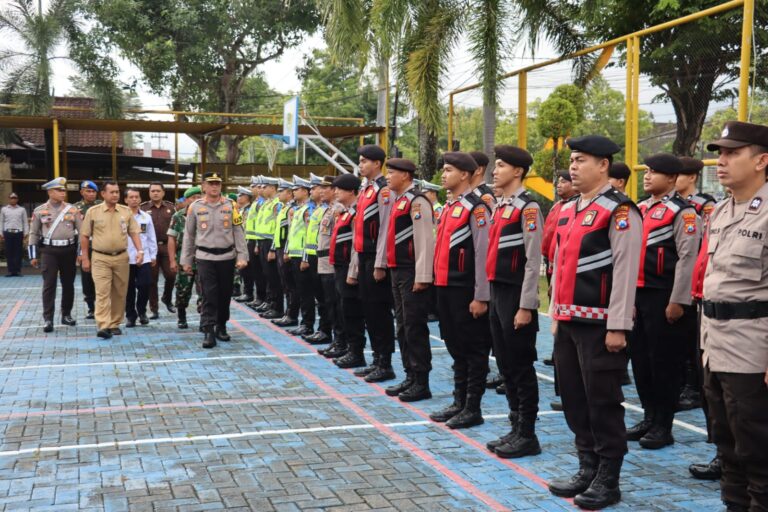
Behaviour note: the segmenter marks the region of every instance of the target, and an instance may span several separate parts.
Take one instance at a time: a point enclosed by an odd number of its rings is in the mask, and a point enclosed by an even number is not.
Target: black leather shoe
[[[153,312],[152,313],[149,317],[149,319],[154,320],[156,320],[160,318],[159,316],[159,312],[155,312],[157,311]]]
[[[397,396],[404,391],[410,387],[414,383],[414,379],[412,375],[408,373],[403,381],[399,383],[392,386],[386,388],[385,391],[386,395],[391,396]]]
[[[385,367],[381,366],[376,367],[376,369],[369,373],[364,377],[364,380],[369,383],[383,382],[384,381],[395,379],[396,375],[391,365]]]
[[[205,334],[205,338],[202,345],[202,348],[209,349],[213,348],[217,345],[216,336],[212,328],[207,332]]]
[[[546,358],[543,360],[543,364],[547,366],[554,366],[554,362],[552,358]]]
[[[284,315],[281,313],[273,309],[269,309],[269,310],[259,314],[260,317],[265,319],[269,319],[269,320],[282,318]]]
[[[480,410],[478,409],[471,409],[464,407],[466,408],[445,422],[447,426],[452,429],[460,429],[473,427],[484,423],[484,419]]]
[[[176,313],[176,309],[170,301],[166,302],[167,301],[163,301],[163,303],[166,307],[169,312],[173,314],[174,313]]]
[[[521,435],[515,437],[509,441],[500,445],[495,448],[495,454],[501,458],[518,458],[528,456],[537,455],[541,453],[541,448],[537,437],[535,434],[531,437],[524,437]]]
[[[187,321],[185,317],[183,318],[179,317],[177,325],[179,329],[188,329],[189,326]]]
[[[309,327],[304,325],[301,325],[293,329],[289,329],[287,332],[292,335],[297,336],[302,336],[311,334],[314,332],[312,328]]]
[[[258,306],[252,309],[258,313],[267,312],[270,308],[271,310],[271,306],[268,302],[264,301]]]
[[[324,332],[320,331],[316,331],[315,333],[310,335],[302,336],[303,339],[309,343],[314,345],[327,344],[332,342],[332,338]]]
[[[459,402],[455,401],[451,405],[441,410],[431,414],[429,416],[432,421],[443,423],[449,420],[458,414],[463,410],[463,404]]]
[[[136,325],[136,320],[134,319],[126,319],[126,328],[134,328]]]
[[[322,355],[327,358],[332,359],[340,358],[346,354],[348,350],[347,344],[343,342],[339,342],[330,346],[322,351]]]
[[[226,326],[224,325],[219,325],[215,327],[215,337],[219,340],[227,342],[231,340],[231,336],[227,333]]]
[[[298,319],[291,318],[287,316],[283,317],[272,321],[273,324],[280,327],[290,327],[298,325]]]
[[[54,330],[54,328],[53,321],[48,320],[50,321],[45,321],[44,324],[43,331],[47,333],[53,332]]]
[[[710,480],[714,481],[720,479],[722,475],[722,471],[719,457],[715,456],[709,463],[699,464],[691,464],[689,467],[689,471],[694,478],[702,480]]]
[[[402,402],[414,402],[433,398],[430,389],[428,383],[414,382],[414,384],[399,394],[398,399]]]
[[[639,441],[640,446],[647,449],[659,449],[674,444],[674,439],[671,432],[671,429],[658,425],[654,425],[649,430]]]
[[[103,329],[97,331],[97,336],[103,339],[108,339],[112,338],[112,334],[109,329]]]
[[[120,328],[116,327],[117,328],[111,328],[109,329],[112,335],[121,335],[123,334]]]
[[[562,402],[554,401],[550,403],[551,410],[556,411],[563,411],[563,407]]]
[[[147,325],[149,324],[149,320],[147,316],[144,314],[139,316],[139,321],[141,325]]]
[[[87,315],[86,313],[85,319],[95,319],[95,314],[93,310],[88,310]]]
[[[580,507],[589,510],[597,510],[602,509],[617,503],[621,500],[621,494],[619,486],[619,479],[622,459],[606,459],[602,458],[596,476],[587,489],[574,497],[574,503]]]
[[[61,324],[69,326],[73,326],[77,325],[77,322],[70,316],[72,315],[63,315],[61,319]]]
[[[354,371],[353,374],[358,377],[364,377],[375,370],[378,366],[380,358],[379,354],[374,354],[372,363],[368,366],[359,369]]]
[[[635,425],[626,429],[626,436],[627,440],[634,441],[639,441],[642,437],[646,435],[650,429],[652,425],[652,420],[650,417],[646,417]]]
[[[569,478],[557,479],[550,481],[548,487],[550,492],[556,496],[566,498],[572,498],[587,490],[597,473],[599,462],[598,456],[594,453],[590,452],[578,452],[579,464],[579,469],[574,475]]]
[[[503,383],[501,384],[495,388],[496,393],[501,395],[505,395],[506,393],[506,383]]]
[[[486,382],[486,389],[495,389],[502,384],[503,384],[503,380],[500,374],[496,373],[488,375]]]
[[[518,430],[516,423],[511,430],[506,434],[499,438],[486,443],[486,448],[491,452],[495,453],[495,449],[500,446],[504,444],[510,443],[516,436],[517,438]]]
[[[726,507],[726,512],[749,512],[749,507],[744,505],[738,504],[731,502],[725,501],[724,504]]]
[[[254,297],[251,295],[242,294],[234,298],[235,301],[239,303],[248,303],[253,301]]]
[[[678,411],[693,410],[701,407],[701,394],[695,389],[689,386],[685,386],[682,391],[678,399],[676,410]]]
[[[253,300],[249,302],[245,302],[245,305],[252,309],[256,310],[264,304],[264,301],[257,299],[253,299]]]
[[[349,351],[339,358],[333,360],[334,364],[340,368],[345,369],[359,367],[366,365],[366,361],[364,355],[361,353],[354,353],[353,351]]]
[[[439,321],[439,319],[438,315],[430,313],[427,318],[428,323],[437,322]]]

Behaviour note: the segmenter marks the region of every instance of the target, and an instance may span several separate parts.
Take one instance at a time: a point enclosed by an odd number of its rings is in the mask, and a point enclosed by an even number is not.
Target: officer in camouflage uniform
[[[200,198],[201,190],[199,186],[188,188],[184,194],[184,206],[173,215],[168,231],[168,238],[169,252],[176,255],[170,262],[172,271],[177,275],[175,284],[176,292],[176,301],[175,305],[177,309],[178,326],[181,330],[188,328],[186,313],[191,297],[193,285],[196,281],[196,264],[192,265],[193,272],[191,275],[183,272],[178,272],[186,220],[187,209],[190,204]],[[198,289],[198,307],[200,302],[200,294]]]
[[[102,203],[102,200],[96,199],[98,191],[98,187],[93,181],[85,180],[80,185],[80,191],[82,199],[73,205],[81,213],[81,221],[85,216],[87,210],[91,207]],[[81,269],[81,278],[83,295],[88,309],[85,319],[94,319],[95,295],[95,288],[91,272],[86,272]]]

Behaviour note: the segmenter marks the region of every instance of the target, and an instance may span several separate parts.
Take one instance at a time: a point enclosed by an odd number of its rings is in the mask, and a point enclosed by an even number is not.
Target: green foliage
[[[532,154],[534,160],[532,167],[538,175],[548,181],[553,182],[554,170],[565,169],[569,167],[570,151],[566,148],[560,147],[555,155],[554,149],[541,149]]]
[[[571,133],[577,122],[578,115],[576,109],[573,104],[569,101],[560,97],[549,96],[542,104],[535,124],[540,135],[546,138],[555,139],[559,137],[563,137]]]
[[[583,88],[572,84],[564,84],[556,87],[549,97],[550,98],[559,98],[565,100],[573,106],[576,114],[576,123],[580,123],[584,120],[585,94]]]

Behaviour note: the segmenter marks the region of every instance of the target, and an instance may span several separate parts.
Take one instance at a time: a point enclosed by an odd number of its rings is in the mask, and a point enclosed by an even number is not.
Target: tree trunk
[[[673,153],[680,156],[692,156],[697,154],[696,148],[704,125],[709,104],[712,98],[716,79],[724,71],[718,62],[703,61],[683,70],[664,85],[667,89],[676,115],[676,135],[672,149]]]
[[[496,115],[497,105],[484,102],[483,107],[483,150],[491,162],[495,162],[495,156],[494,152],[496,125],[497,124]],[[486,182],[492,181],[492,175],[495,165],[489,164],[486,168],[484,178]]]
[[[419,142],[419,163],[421,178],[430,181],[435,174],[437,166],[437,145],[438,139],[436,133],[428,130],[420,120],[418,124]]]
[[[389,82],[389,60],[377,55],[376,59],[377,73],[377,111],[376,122],[377,126],[388,126],[387,111],[387,102]],[[389,155],[389,151],[391,146],[389,141],[387,141],[387,146],[384,151]]]

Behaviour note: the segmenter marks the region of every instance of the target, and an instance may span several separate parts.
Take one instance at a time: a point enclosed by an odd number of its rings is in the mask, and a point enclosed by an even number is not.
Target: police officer
[[[256,229],[257,217],[264,200],[262,195],[263,189],[263,176],[251,176],[251,190],[253,194],[253,200],[249,209],[248,215],[245,219],[245,237],[248,248],[248,254],[255,256],[248,258],[248,267],[240,271],[244,289],[241,295],[234,300],[238,302],[246,303],[253,308],[261,306],[266,298],[266,280],[261,268],[260,259],[256,255],[257,240]],[[257,293],[254,297],[254,287]]]
[[[27,213],[25,208],[18,206],[18,195],[13,192],[9,194],[9,204],[0,209],[0,240],[4,240],[7,265],[7,272],[6,277],[21,276],[21,269],[23,249],[23,242],[29,232],[29,223],[27,217]]]
[[[472,192],[478,197],[491,209],[496,205],[496,198],[493,189],[486,183],[485,178],[486,169],[489,164],[489,158],[485,153],[478,151],[473,151],[468,154],[477,162],[478,166],[472,176],[471,182]]]
[[[698,191],[697,187],[704,165],[703,161],[699,159],[690,157],[679,157],[682,164],[682,169],[678,177],[676,184],[676,189],[678,193],[692,205],[703,220],[708,217],[714,208],[716,201],[712,195]]]
[[[193,288],[196,282],[197,267],[193,259],[191,275],[185,272],[178,272],[183,242],[188,207],[200,197],[202,191],[199,186],[194,186],[187,189],[183,194],[184,207],[178,210],[172,218],[168,231],[168,250],[175,256],[171,261],[171,268],[177,277],[175,282],[176,294],[176,300],[175,305],[177,313],[177,324],[180,329],[187,329],[188,325],[186,313],[190,301]]]
[[[255,223],[256,244],[254,257],[260,258],[260,264],[266,283],[266,299],[262,305],[255,308],[263,318],[270,319],[281,318],[284,314],[282,283],[279,276],[275,259],[269,259],[269,253],[273,245],[277,219],[282,205],[277,196],[278,178],[262,177],[262,196],[264,201],[259,208]]]
[[[97,336],[103,339],[122,334],[119,325],[124,317],[129,274],[128,237],[132,240],[136,250],[135,263],[141,265],[144,259],[144,253],[140,238],[140,229],[131,211],[127,206],[118,204],[120,197],[119,185],[114,181],[105,181],[102,191],[103,203],[89,208],[82,223],[80,235],[82,267],[85,271],[92,270],[96,292],[95,317],[97,328]]]
[[[614,142],[601,136],[592,135],[566,140],[571,150],[569,171],[579,195],[563,205],[558,222],[551,306],[555,339],[555,362],[566,420],[575,437],[580,469],[572,478],[554,480],[549,483],[550,492],[558,496],[575,497],[574,503],[584,508],[602,508],[620,500],[619,478],[623,457],[627,450],[621,378],[627,364],[626,347],[627,334],[631,329],[642,234],[642,218],[633,203],[608,183],[612,155],[620,150]]]
[[[704,369],[704,386],[714,438],[722,463],[721,496],[729,511],[768,510],[768,383],[768,247],[768,126],[729,121],[725,126],[720,138],[707,146],[708,151],[718,151],[717,174],[720,184],[731,189],[732,197],[719,203],[712,212],[709,220],[707,253],[709,257],[704,283],[702,338]]]
[[[180,262],[185,273],[192,274],[193,258],[196,263],[203,295],[202,310],[200,323],[205,336],[202,348],[214,348],[218,340],[229,341],[230,337],[226,330],[226,324],[230,315],[229,305],[231,300],[234,269],[246,268],[249,256],[246,246],[243,230],[243,220],[233,201],[221,196],[222,180],[216,172],[206,172],[203,176],[202,189],[204,196],[189,206],[184,234],[184,241]]]
[[[523,187],[523,181],[533,160],[527,150],[507,145],[495,146],[496,164],[493,172],[494,186],[503,191],[502,199],[494,208],[491,221],[486,272],[490,287],[489,317],[495,357],[500,370],[510,411],[511,431],[486,446],[502,458],[516,458],[542,453],[535,429],[539,398],[537,377],[533,364],[537,357],[535,345],[538,328],[538,284],[541,261],[541,232],[543,220],[538,203]]]
[[[284,296],[280,300],[285,312],[282,318],[271,320],[274,324],[283,327],[294,327],[298,325],[298,316],[299,306],[298,297],[290,266],[285,257],[286,246],[290,224],[289,216],[294,208],[293,193],[293,183],[280,178],[277,185],[280,204],[280,210],[275,222],[275,232],[273,238],[273,244],[268,257],[276,262]]]
[[[442,190],[441,186],[425,180],[414,180],[418,187],[432,204],[434,227],[433,231],[436,231],[436,226],[442,212],[443,206],[439,199],[438,193]],[[428,322],[436,322],[439,320],[436,308],[436,286],[431,286],[427,291],[430,305],[429,304]]]
[[[86,180],[80,183],[80,192],[82,199],[73,205],[80,211],[81,219],[82,220],[90,207],[103,203],[101,199],[97,199],[98,187],[93,181]],[[88,309],[85,319],[94,319],[95,297],[95,288],[91,272],[86,272],[81,268],[81,280],[83,295]]]
[[[429,416],[433,421],[444,422],[451,428],[465,428],[482,424],[481,401],[485,388],[491,343],[488,315],[489,287],[486,274],[489,211],[482,199],[472,192],[471,177],[478,165],[468,153],[448,152],[443,155],[443,185],[451,194],[452,199],[446,203],[439,221],[434,258],[434,283],[437,288],[437,301],[441,335],[453,360],[454,386],[453,403],[446,408]]]
[[[71,314],[74,298],[74,280],[76,272],[77,252],[77,235],[81,227],[81,218],[76,208],[66,202],[66,178],[57,178],[43,185],[43,189],[47,191],[49,200],[35,209],[32,216],[28,251],[31,263],[36,268],[40,262],[43,279],[42,301],[43,305],[44,333],[53,332],[53,322],[55,306],[57,279],[60,279],[62,287],[61,312],[61,323],[70,326],[77,325]]]
[[[434,245],[434,225],[431,202],[414,187],[413,177],[417,167],[411,160],[399,158],[387,159],[388,185],[393,195],[386,241],[388,266],[391,272],[392,292],[394,299],[397,336],[406,377],[401,383],[386,389],[386,395],[397,396],[402,402],[412,402],[432,398],[429,386],[429,373],[431,369],[431,352],[427,317],[430,304],[427,293],[433,281]]]
[[[293,281],[296,287],[297,300],[289,306],[288,317],[293,318],[298,318],[299,309],[301,313],[301,324],[287,332],[298,336],[312,334],[314,330],[315,314],[315,301],[310,272],[302,271],[302,264],[304,260],[307,228],[314,206],[310,199],[310,181],[293,175],[295,208],[289,213],[289,228],[284,258],[289,262]],[[274,324],[282,326],[282,322]]]
[[[609,183],[616,189],[623,194],[626,194],[626,187],[631,175],[631,169],[623,162],[615,162],[611,164],[609,172]]]
[[[334,268],[334,277],[341,308],[343,323],[343,339],[336,338],[331,346],[323,352],[324,356],[334,358],[334,363],[341,368],[366,367],[364,354],[365,340],[365,318],[357,286],[349,284],[347,279],[352,261],[353,247],[353,229],[356,212],[357,194],[362,181],[351,173],[337,177],[334,181],[335,196],[342,209],[334,224],[329,251],[329,262]]]
[[[394,351],[394,320],[392,314],[392,293],[390,277],[387,269],[386,240],[391,204],[391,192],[387,186],[382,171],[386,155],[383,149],[375,145],[365,145],[358,148],[360,174],[364,179],[357,202],[353,238],[353,262],[350,266],[349,284],[357,284],[364,311],[366,327],[373,351],[373,362],[370,366],[355,370],[354,375],[364,377],[367,382],[377,382],[394,379],[395,375],[391,365],[391,356]]]
[[[638,204],[643,220],[643,239],[637,284],[635,325],[629,347],[636,386],[644,411],[644,419],[626,431],[627,440],[638,440],[642,448],[657,449],[674,443],[672,425],[682,374],[682,363],[686,348],[684,341],[695,328],[695,316],[691,303],[691,279],[699,245],[701,228],[699,219],[692,206],[675,191],[675,183],[682,166],[680,160],[672,154],[660,153],[646,158],[645,163],[648,167],[643,180],[644,191],[651,196]]]
[[[253,195],[252,191],[248,188],[241,186],[237,186],[237,205],[240,212],[243,218],[247,218],[248,214],[250,208]]]

